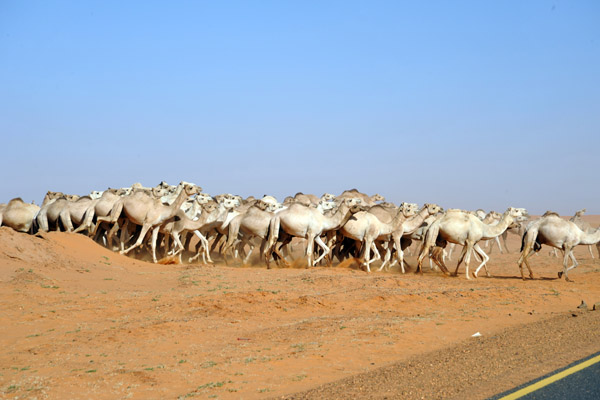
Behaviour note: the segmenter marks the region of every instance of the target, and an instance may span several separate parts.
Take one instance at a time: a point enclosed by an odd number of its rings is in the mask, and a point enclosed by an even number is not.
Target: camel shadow
[[[494,275],[489,278],[489,279],[510,280],[523,280],[521,276],[500,276]],[[525,281],[532,281],[530,280],[539,281],[551,281],[560,280],[560,278],[556,277],[536,277],[532,279],[528,277],[526,277]]]

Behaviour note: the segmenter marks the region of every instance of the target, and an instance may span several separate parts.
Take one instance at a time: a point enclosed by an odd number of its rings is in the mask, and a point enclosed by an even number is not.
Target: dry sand
[[[81,235],[51,232],[38,238],[0,227],[0,396],[11,398],[87,398],[104,399],[127,398],[197,398],[246,399],[288,396],[343,379],[384,370],[397,363],[426,361],[473,342],[472,333],[481,332],[483,339],[507,335],[507,329],[519,329],[555,321],[558,327],[567,324],[561,320],[584,300],[590,305],[600,301],[600,260],[591,258],[585,245],[575,249],[580,265],[570,274],[573,284],[556,278],[562,261],[550,256],[547,246],[531,260],[537,280],[521,281],[516,263],[520,238],[509,234],[510,254],[492,253],[489,267],[494,277],[466,281],[462,267],[460,276],[449,278],[426,268],[424,276],[391,272],[367,274],[352,264],[331,267],[272,269],[256,266],[156,265],[115,254]],[[461,397],[481,398],[537,376],[534,370],[497,383],[488,391],[472,391]],[[412,397],[418,393],[406,385],[385,394],[369,392],[376,397]],[[334,397],[361,397],[346,383],[335,384],[341,391]],[[293,395],[298,398],[325,398],[333,395],[317,391]],[[562,349],[571,355],[553,357],[562,361],[575,360],[580,353]],[[598,318],[585,317],[580,329],[597,325]],[[530,338],[517,334],[514,343],[527,348]],[[448,396],[443,388],[428,394],[428,398]],[[596,227],[600,222],[600,216],[585,216]],[[431,371],[430,381],[443,371]],[[548,345],[548,353],[561,351]],[[595,350],[588,342],[584,351]],[[428,386],[426,379],[416,387]],[[406,257],[413,266],[415,257]]]

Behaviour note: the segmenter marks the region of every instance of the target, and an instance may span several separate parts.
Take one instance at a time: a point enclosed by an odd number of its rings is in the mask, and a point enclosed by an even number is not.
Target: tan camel
[[[222,251],[224,257],[231,248],[237,244],[237,253],[242,252],[246,244],[251,248],[244,258],[243,262],[247,263],[255,247],[253,243],[253,238],[259,238],[261,241],[261,254],[263,253],[268,234],[270,220],[273,216],[275,211],[279,209],[279,204],[268,201],[264,199],[257,202],[243,213],[234,217],[229,224],[228,229],[227,242]]]
[[[586,210],[584,207],[584,209],[578,210],[575,214],[569,221],[575,223],[583,232],[591,233],[596,230],[588,222],[583,220],[582,217],[585,214]],[[592,248],[593,246],[589,244],[588,249],[592,259],[595,259]],[[600,255],[600,248],[599,253]]]
[[[357,213],[341,227],[340,232],[345,237],[355,240],[361,249],[360,261],[363,267],[370,273],[370,264],[375,261],[381,258],[380,253],[374,243],[377,240],[384,240],[384,237],[389,239],[390,236],[406,219],[415,214],[416,210],[411,207],[403,203],[398,209],[390,222],[383,222],[375,215],[367,211]],[[388,219],[389,214],[385,211],[380,216]],[[373,249],[374,257],[370,257],[371,250]]]
[[[122,189],[110,189],[110,188],[102,192],[102,195],[94,202],[90,202],[88,209],[85,210],[85,216],[82,223],[73,231],[76,233],[86,230],[91,234],[95,227],[93,221],[95,217],[105,217],[109,215],[114,205],[126,192]]]
[[[66,195],[60,192],[47,192],[39,212],[36,217],[36,224],[39,230],[47,232],[49,229],[49,223],[52,223],[56,230],[60,230],[59,220],[60,222],[60,215],[67,202],[73,202],[80,198],[76,195]],[[64,222],[62,226],[66,226]],[[66,215],[64,215],[65,219]]]
[[[195,219],[190,219],[183,210],[179,210],[175,216],[161,224],[160,231],[172,237],[174,245],[170,253],[173,255],[179,255],[181,262],[181,253],[185,248],[180,239],[181,234],[187,232],[196,232],[202,243],[203,256],[206,263],[206,256],[212,262],[208,253],[208,243],[205,237],[198,232],[209,224],[219,219],[223,219],[225,214],[232,208],[212,201],[207,203],[202,204],[202,211],[199,217]],[[226,200],[226,202],[231,200]]]
[[[41,208],[34,204],[26,203],[20,198],[14,198],[7,203],[0,214],[0,226],[7,226],[19,232],[33,233],[33,227],[35,218]]]
[[[350,198],[357,198],[361,200],[363,206],[367,206],[371,207],[376,205],[376,202],[381,201],[381,202],[386,201],[384,197],[378,194],[372,195],[374,196],[369,196],[365,194],[360,192],[356,189],[349,189],[351,190],[346,190],[336,197],[339,200],[344,200]]]
[[[142,192],[134,193],[133,195],[120,198],[115,204],[107,221],[115,224],[123,211],[129,221],[142,227],[137,240],[133,245],[126,249],[120,251],[120,254],[126,254],[135,248],[141,245],[148,231],[152,228],[152,246],[155,248],[160,226],[163,222],[175,216],[186,198],[199,192],[200,188],[186,185],[180,193],[176,200],[169,206],[165,205],[158,199],[149,196]],[[155,253],[152,261],[157,262]],[[97,219],[102,221],[102,218]]]
[[[397,262],[400,263],[402,273],[405,273],[404,258],[403,250],[401,242],[402,237],[411,235],[419,229],[427,218],[437,214],[443,210],[439,205],[426,203],[415,215],[402,222],[392,233],[393,242],[396,249],[397,257]],[[381,271],[385,265],[385,261],[380,269]],[[389,256],[387,254],[385,259],[389,260]],[[391,247],[388,252],[391,256]]]
[[[560,279],[564,273],[565,281],[572,281],[568,276],[568,271],[576,267],[578,263],[573,253],[573,249],[578,245],[598,245],[600,242],[600,228],[590,232],[586,232],[582,230],[572,221],[566,221],[558,216],[558,214],[547,212],[543,217],[529,224],[523,237],[522,242],[521,255],[518,262],[522,278],[525,279],[523,272],[523,262],[527,266],[530,278],[533,279],[533,273],[529,264],[528,259],[533,253],[539,251],[544,244],[558,249],[563,251],[563,270],[557,274]],[[573,265],[569,267],[568,263],[569,257],[572,261]]]
[[[491,239],[499,235],[518,217],[523,215],[522,211],[513,207],[509,207],[498,224],[493,226],[488,225],[483,222],[477,217],[467,212],[459,210],[449,210],[444,216],[432,223],[428,230],[419,255],[418,260],[417,272],[421,274],[422,268],[422,264],[424,257],[428,255],[431,248],[438,244],[443,248],[449,242],[464,246],[453,276],[457,276],[459,266],[464,260],[466,268],[465,274],[467,279],[471,279],[468,272],[471,254],[474,249],[480,255],[483,261],[472,275],[476,278],[479,270],[484,266],[489,277],[490,275],[486,265],[489,258],[478,244],[479,241]],[[448,273],[446,266],[437,258],[433,259],[445,273]]]
[[[264,252],[267,268],[270,268],[270,258],[275,253],[284,263],[288,264],[283,258],[277,247],[278,240],[282,234],[282,246],[290,242],[292,237],[298,237],[307,239],[307,243],[306,254],[308,263],[307,267],[311,267],[315,265],[324,257],[329,254],[330,250],[320,237],[321,234],[328,231],[338,229],[342,226],[356,213],[363,210],[360,199],[345,199],[339,207],[336,213],[331,216],[324,215],[315,208],[304,206],[300,204],[293,204],[288,208],[276,214],[270,221],[269,234],[268,241]],[[323,250],[323,254],[313,262],[314,254],[314,245],[315,241]]]

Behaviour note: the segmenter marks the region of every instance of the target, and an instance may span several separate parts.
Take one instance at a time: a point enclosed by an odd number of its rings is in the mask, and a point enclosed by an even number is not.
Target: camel
[[[365,194],[360,192],[356,189],[349,189],[351,190],[346,190],[336,198],[342,200],[349,198],[357,198],[361,200],[363,206],[367,206],[371,207],[376,205],[376,202],[381,201],[381,202],[386,201],[384,197],[378,194],[372,195],[374,196],[369,196]]]
[[[228,250],[232,249],[237,240],[239,242],[238,249],[242,250],[246,244],[250,246],[250,250],[244,258],[243,262],[247,263],[255,247],[251,240],[256,237],[262,240],[261,253],[265,250],[263,248],[268,234],[269,224],[274,212],[278,209],[278,204],[274,203],[264,199],[257,202],[245,212],[234,217],[229,224],[228,229],[228,239],[222,250],[223,255],[226,255]],[[240,231],[242,235],[240,239],[239,236]]]
[[[201,188],[194,186],[186,185],[172,204],[167,206],[161,203],[159,199],[153,198],[142,192],[134,193],[133,195],[121,198],[116,202],[108,219],[104,219],[114,224],[118,219],[123,211],[130,222],[142,226],[140,234],[136,242],[128,248],[120,251],[120,254],[126,254],[135,248],[141,245],[148,231],[152,228],[152,246],[155,247],[160,225],[165,221],[175,216],[186,198],[200,192]],[[153,253],[153,262],[157,262],[156,255]]]
[[[60,214],[67,202],[75,201],[80,197],[76,195],[66,195],[60,192],[52,192],[48,191],[46,195],[39,211],[36,217],[36,225],[38,229],[45,232],[49,231],[49,222],[52,222],[59,231],[59,226]],[[64,221],[62,226],[65,226],[66,221]],[[65,219],[66,215],[64,215]]]
[[[361,255],[360,260],[363,267],[370,273],[370,264],[375,261],[381,258],[380,254],[374,243],[377,239],[390,235],[395,230],[409,217],[415,214],[415,211],[411,206],[405,206],[404,202],[398,209],[394,217],[389,223],[383,222],[375,215],[369,211],[357,212],[352,219],[347,222],[341,227],[340,231],[343,236],[352,239],[361,244]],[[372,248],[375,257],[370,258],[370,252]],[[381,216],[387,216],[387,212]]]
[[[200,242],[197,248],[197,254],[189,260],[191,262],[196,259],[202,254],[205,262],[214,263],[210,257],[210,251],[214,250],[218,242],[223,235],[227,233],[227,228],[232,219],[238,214],[235,208],[240,206],[240,200],[239,196],[219,197],[218,207],[220,211],[226,211],[220,213],[218,218],[217,218],[211,222],[205,224],[200,228],[195,230],[194,234],[199,237]],[[213,240],[213,246],[209,249],[208,244],[209,240]],[[204,254],[199,250],[204,247]],[[186,246],[188,243],[186,240]]]
[[[582,231],[573,221],[567,221],[561,218],[555,213],[546,213],[543,217],[529,224],[522,239],[521,255],[518,261],[522,279],[525,280],[522,266],[524,262],[527,267],[530,278],[534,278],[528,259],[533,253],[539,251],[544,244],[558,249],[563,250],[563,270],[557,274],[560,279],[564,273],[566,281],[572,282],[567,273],[578,265],[572,250],[578,245],[595,245],[600,248],[600,228],[590,232]],[[569,267],[568,263],[569,257],[572,261],[573,265]]]
[[[102,195],[94,202],[90,202],[88,207],[85,211],[83,220],[77,229],[74,230],[74,233],[78,233],[87,229],[90,234],[97,229],[94,225],[93,222],[94,217],[105,217],[109,215],[114,205],[126,192],[124,189],[110,189],[110,188],[102,192]]]
[[[402,237],[406,235],[407,236],[412,234],[420,228],[425,220],[429,217],[437,214],[443,210],[439,205],[426,203],[415,215],[402,222],[392,233],[393,242],[396,248],[397,256],[397,262],[399,262],[401,267],[402,273],[405,273],[403,249],[401,242]],[[386,264],[385,262],[380,268],[381,271]],[[387,253],[391,255],[391,247]],[[390,256],[385,256],[388,261]]]
[[[575,214],[569,221],[575,223],[583,232],[591,233],[596,230],[586,221],[584,221],[581,217],[585,214],[586,210],[584,207],[584,209],[578,210]],[[595,259],[592,248],[593,246],[589,244],[588,249],[592,259]],[[600,255],[600,248],[599,253]]]
[[[486,264],[489,258],[478,244],[479,241],[492,239],[500,234],[518,217],[523,215],[522,210],[511,207],[509,207],[498,224],[491,226],[486,224],[478,218],[470,213],[459,210],[449,210],[444,216],[432,223],[427,232],[418,259],[417,273],[422,273],[422,263],[425,256],[429,254],[429,249],[438,244],[443,248],[449,242],[462,245],[463,247],[456,269],[453,275],[457,276],[460,265],[464,260],[466,268],[465,274],[467,279],[471,279],[469,275],[469,267],[471,254],[474,249],[484,260],[477,268],[473,274],[474,278],[483,266],[490,277]],[[440,267],[444,273],[448,273],[446,266],[437,257],[433,259]]]
[[[192,231],[200,238],[202,245],[204,261],[212,262],[208,249],[208,243],[206,239],[200,232],[207,224],[210,224],[219,219],[223,219],[225,214],[227,214],[234,205],[227,203],[232,200],[225,200],[225,202],[220,204],[213,201],[202,204],[202,212],[198,218],[190,219],[183,210],[178,210],[176,216],[164,222],[160,227],[160,231],[169,235],[173,238],[174,245],[171,251],[172,255],[179,255],[181,260],[181,253],[185,248],[180,239],[181,233]],[[153,247],[153,252],[156,250]]]
[[[342,226],[356,213],[363,210],[360,199],[349,198],[344,200],[337,209],[336,213],[331,216],[326,216],[320,212],[315,208],[304,206],[300,204],[293,204],[288,208],[276,214],[270,221],[268,241],[264,252],[267,268],[270,268],[270,258],[274,253],[287,264],[279,252],[277,245],[280,233],[280,228],[285,235],[282,246],[290,242],[292,237],[299,237],[307,239],[307,245],[306,254],[308,263],[307,267],[311,267],[315,265],[324,257],[329,254],[330,248],[321,240],[320,235],[325,232],[338,229]],[[315,241],[323,250],[323,254],[313,261],[314,253],[314,245]]]
[[[278,203],[274,203],[266,196],[258,202],[245,213],[237,216],[233,219],[229,225],[228,241],[223,250],[224,255],[235,243],[239,243],[237,253],[242,252],[246,244],[250,247],[250,251],[245,256],[243,262],[247,263],[255,247],[252,242],[255,237],[261,240],[261,255],[264,251],[264,247],[268,238],[269,228],[271,219],[275,214],[283,211],[282,205]],[[310,206],[322,214],[338,206],[333,200],[324,200],[328,198],[325,194],[315,207]],[[240,238],[239,232],[243,233]]]
[[[26,203],[20,198],[14,198],[7,203],[0,214],[0,226],[7,226],[19,232],[29,233],[33,233],[34,223],[35,218],[41,208],[34,204]]]

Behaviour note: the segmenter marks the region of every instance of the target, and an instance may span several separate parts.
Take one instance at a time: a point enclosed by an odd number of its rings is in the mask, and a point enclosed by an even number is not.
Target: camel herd
[[[455,245],[462,245],[462,250],[454,274],[464,261],[466,279],[472,279],[469,270],[472,253],[480,262],[471,275],[476,278],[482,267],[490,277],[487,265],[489,257],[482,245],[488,243],[487,252],[491,253],[494,243],[503,251],[499,238],[503,237],[506,250],[506,234],[510,232],[522,235],[521,255],[518,262],[522,278],[524,263],[533,279],[529,258],[544,244],[563,251],[563,271],[558,274],[569,281],[568,272],[578,265],[572,251],[578,244],[591,245],[596,245],[600,252],[600,229],[593,228],[580,218],[586,210],[579,210],[569,222],[552,212],[530,222],[526,209],[509,207],[504,213],[452,209],[446,210],[435,204],[426,204],[421,207],[413,203],[391,204],[379,195],[369,196],[354,189],[345,191],[339,195],[325,194],[320,197],[301,193],[288,197],[281,203],[271,196],[244,198],[229,194],[210,196],[195,184],[183,182],[175,186],[163,182],[151,188],[136,184],[126,188],[95,191],[86,196],[68,195],[58,192],[48,192],[40,206],[23,202],[19,197],[0,205],[0,223],[21,232],[35,233],[39,231],[60,230],[77,233],[84,232],[103,245],[124,254],[147,248],[156,263],[158,253],[165,257],[180,257],[191,248],[193,252],[190,262],[201,257],[206,264],[217,254],[227,263],[229,257],[247,262],[257,246],[268,268],[272,262],[288,265],[292,254],[292,239],[304,238],[304,251],[308,268],[324,262],[330,266],[334,258],[340,261],[353,256],[368,273],[373,263],[380,262],[379,271],[399,264],[402,274],[406,271],[404,253],[414,241],[420,241],[416,271],[422,273],[423,260],[428,256],[430,268],[440,268],[443,273],[450,274],[446,264]]]

